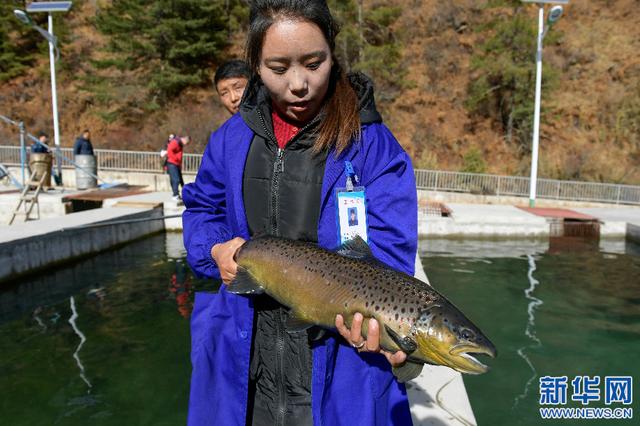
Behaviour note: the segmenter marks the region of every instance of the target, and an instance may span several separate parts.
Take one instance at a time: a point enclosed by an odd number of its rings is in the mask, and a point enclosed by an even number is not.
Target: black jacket
[[[245,166],[243,181],[243,196],[250,233],[275,235],[298,240],[317,242],[317,227],[320,211],[320,198],[327,152],[313,154],[312,148],[316,138],[315,132],[320,116],[311,121],[288,143],[284,150],[278,148],[271,118],[271,100],[260,80],[252,80],[240,107],[240,115],[255,134]],[[311,425],[311,385],[312,361],[311,342],[320,332],[314,329],[293,333],[286,331],[284,326],[288,313],[284,307],[267,295],[254,297],[255,319],[251,363],[250,402],[247,423],[256,425]],[[350,75],[350,81],[360,98],[360,118],[363,123],[382,121],[376,109],[371,80],[361,74]]]
[[[74,155],[94,155],[93,148],[90,140],[80,136],[75,140],[73,151]]]

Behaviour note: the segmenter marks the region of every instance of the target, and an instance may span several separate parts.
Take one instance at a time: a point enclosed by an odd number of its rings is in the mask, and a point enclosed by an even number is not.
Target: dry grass
[[[545,61],[560,70],[558,90],[543,99],[544,122],[541,128],[540,175],[544,177],[622,182],[640,184],[640,147],[619,129],[621,111],[629,105],[640,82],[640,11],[637,0],[584,0],[570,4],[555,30],[564,34],[557,43],[545,46]],[[475,148],[481,152],[490,173],[529,175],[530,153],[506,142],[502,133],[490,121],[471,116],[463,105],[470,76],[470,58],[487,34],[477,29],[493,15],[502,15],[508,20],[508,10],[484,10],[485,1],[390,0],[404,8],[395,30],[403,30],[404,62],[412,86],[392,100],[378,102],[387,123],[401,143],[413,157],[416,166],[454,170],[462,168],[464,154]],[[187,91],[164,109],[127,125],[123,119],[108,124],[98,116],[89,96],[81,91],[73,73],[67,73],[59,82],[59,97],[63,145],[69,146],[80,128],[91,127],[97,146],[133,149],[157,149],[169,132],[188,133],[196,139],[189,152],[201,152],[204,148],[208,134],[228,117],[211,87]],[[0,88],[0,113],[24,119],[30,129],[51,128],[50,97],[47,61],[45,57],[35,71]],[[86,20],[95,10],[96,2],[83,2],[84,10],[76,10],[75,39],[65,52],[65,59],[79,63],[98,56],[101,41]],[[242,56],[243,38],[240,33],[234,38],[230,56]],[[0,125],[0,138],[16,136],[5,127]],[[536,10],[533,6],[526,10],[534,23]],[[78,75],[88,71],[81,65],[77,70]]]

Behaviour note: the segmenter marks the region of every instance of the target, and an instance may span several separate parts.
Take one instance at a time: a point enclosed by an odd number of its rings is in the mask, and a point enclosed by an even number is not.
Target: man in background
[[[50,152],[48,148],[47,149],[48,140],[48,136],[45,132],[41,131],[38,135],[38,142],[34,142],[31,146],[31,152],[36,153],[48,153]]]
[[[36,172],[33,176],[35,181],[40,181],[42,178],[43,187],[47,189],[53,189],[51,186],[51,176],[53,175],[57,185],[60,178],[52,171],[53,159],[51,152],[46,145],[50,142],[48,136],[45,132],[40,131],[38,135],[38,141],[33,143],[30,148],[31,152],[29,159],[29,174]]]
[[[214,78],[214,85],[222,103],[229,113],[233,115],[238,112],[241,99],[250,76],[249,70],[245,62],[241,60],[232,60],[224,63],[217,69]]]
[[[90,138],[90,131],[87,129],[85,129],[82,134],[82,135],[77,138],[74,144],[73,152],[74,156],[79,155],[89,155],[93,156],[94,154],[92,144]]]
[[[184,187],[184,183],[181,171],[184,146],[190,143],[190,136],[175,137],[170,141],[167,147],[167,171],[170,177],[170,181],[173,194],[173,199],[177,201],[181,200],[180,191],[180,186]]]

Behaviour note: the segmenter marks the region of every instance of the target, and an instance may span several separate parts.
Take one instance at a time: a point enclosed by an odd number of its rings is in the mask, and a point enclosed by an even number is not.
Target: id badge
[[[368,242],[367,225],[366,202],[365,191],[364,187],[355,187],[351,192],[344,188],[337,189],[337,206],[339,241],[340,245],[359,236],[366,242]]]

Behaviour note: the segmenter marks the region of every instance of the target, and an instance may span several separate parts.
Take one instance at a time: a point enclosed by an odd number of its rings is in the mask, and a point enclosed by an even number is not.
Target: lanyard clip
[[[345,161],[345,175],[347,176],[346,181],[346,188],[348,192],[352,192],[354,189],[354,180],[357,185],[358,181],[358,177],[355,173],[352,163],[349,161]]]

